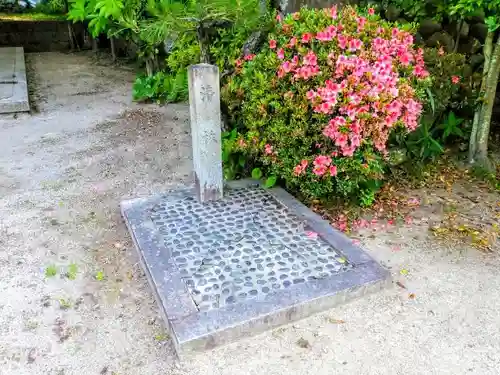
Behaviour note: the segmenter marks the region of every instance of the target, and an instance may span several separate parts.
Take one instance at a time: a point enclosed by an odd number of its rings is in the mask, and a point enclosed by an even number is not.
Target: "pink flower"
[[[299,20],[300,18],[300,13],[298,12],[296,12],[292,14],[292,18],[295,20]]]
[[[314,166],[328,166],[330,165],[332,160],[331,159],[330,157],[324,155],[320,155],[315,158],[314,163],[313,161]]]
[[[442,56],[446,53],[445,52],[443,48],[444,47],[440,47],[438,51],[438,55],[441,56]]]
[[[327,169],[327,167],[323,165],[318,165],[313,168],[313,173],[318,176],[322,176],[326,173]]]
[[[277,14],[276,16],[276,20],[278,23],[282,21],[282,18],[280,14]]]
[[[305,160],[302,160],[300,164],[297,165],[294,169],[294,174],[297,176],[303,173],[305,169],[306,169],[308,165],[308,161],[304,159]]]
[[[368,20],[364,17],[360,17],[358,18],[357,19],[357,31],[359,32],[363,30],[365,25],[367,21]]]
[[[292,37],[289,42],[288,47],[292,47],[296,45],[297,39],[296,37]]]
[[[349,50],[351,51],[355,51],[361,48],[363,44],[361,40],[357,39],[353,39],[349,41]]]
[[[309,100],[313,100],[317,95],[315,91],[311,90],[309,90],[306,94],[306,98]]]
[[[282,60],[284,59],[284,50],[285,49],[281,48],[279,50],[278,48],[277,55],[280,60]]]
[[[272,155],[273,153],[273,148],[270,144],[266,144],[265,147],[265,154],[268,155]]]
[[[271,49],[275,49],[277,45],[276,40],[270,40],[269,43],[269,45]]]
[[[356,149],[355,147],[351,145],[352,146],[345,146],[341,148],[342,154],[347,157],[349,157],[353,156],[354,152]]]
[[[330,15],[332,19],[336,19],[337,17],[337,6],[335,5],[333,6],[329,9]]]
[[[304,65],[309,65],[313,66],[317,65],[317,57],[312,50],[304,57],[303,61]]]
[[[408,52],[405,52],[400,55],[402,56],[399,56],[399,59],[402,65],[404,66],[408,66],[413,60],[413,56]]]
[[[313,37],[311,33],[304,33],[302,36],[301,42],[304,43],[309,43],[311,41],[312,37]]]
[[[361,137],[358,135],[353,135],[351,138],[351,146],[356,148],[360,146],[361,142]]]
[[[331,165],[329,168],[329,172],[332,177],[337,175],[337,167],[335,165]]]
[[[249,61],[253,60],[254,56],[255,58],[255,54],[250,54],[248,55],[247,55],[243,58],[247,61]]]
[[[429,72],[424,69],[423,66],[419,65],[418,65],[414,67],[413,73],[414,75],[420,78],[425,78],[429,76]]]
[[[236,59],[238,60],[235,60],[235,64],[238,68],[239,67],[243,64],[243,61],[240,59]]]
[[[312,231],[308,231],[305,233],[308,238],[315,239],[318,237],[318,233]]]
[[[346,147],[348,139],[348,136],[345,134],[341,133],[337,133],[335,137],[335,145],[342,148]],[[344,153],[343,150],[342,152]]]
[[[289,61],[285,61],[281,66],[281,67],[285,73],[287,73],[291,72],[293,67],[291,63]]]
[[[238,145],[242,148],[246,147],[246,144],[244,140],[243,139],[239,139],[238,141]]]
[[[345,49],[347,46],[347,39],[344,35],[340,34],[342,35],[338,35],[337,38],[339,46],[341,49]]]
[[[458,84],[460,81],[461,80],[460,77],[455,75],[456,76],[452,76],[451,80],[453,84]]]
[[[370,15],[374,15],[375,13],[375,9],[373,8],[369,8],[368,10],[368,14]]]
[[[409,198],[407,202],[408,205],[411,206],[419,206],[420,204],[420,200],[417,198]]]

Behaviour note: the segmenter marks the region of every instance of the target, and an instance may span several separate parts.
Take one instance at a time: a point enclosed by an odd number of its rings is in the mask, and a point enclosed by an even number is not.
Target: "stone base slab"
[[[24,51],[22,47],[7,47],[5,48],[0,48],[0,113],[6,113],[25,112],[30,110],[28,96]]]
[[[137,199],[121,202],[122,212],[139,254],[143,266],[175,345],[177,352],[181,357],[192,352],[205,350],[277,327],[328,309],[352,299],[381,289],[391,284],[390,274],[347,237],[339,232],[281,188],[265,189],[254,181],[244,180],[228,183],[223,200],[201,204],[195,198],[194,188],[179,189],[155,197]]]

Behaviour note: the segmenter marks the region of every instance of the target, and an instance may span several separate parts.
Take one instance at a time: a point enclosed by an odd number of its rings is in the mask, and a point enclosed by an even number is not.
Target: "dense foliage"
[[[424,50],[414,48],[412,34],[380,19],[371,8],[364,14],[346,6],[338,15],[335,7],[327,10],[302,10],[277,22],[269,38],[269,47],[255,56],[250,55],[236,61],[237,74],[223,89],[225,99],[230,105],[239,134],[227,141],[238,152],[255,161],[273,181],[281,178],[291,189],[298,190],[307,198],[325,198],[337,195],[357,195],[364,204],[369,204],[382,177],[389,135],[394,132],[410,132],[416,129],[431,80],[424,64]]]

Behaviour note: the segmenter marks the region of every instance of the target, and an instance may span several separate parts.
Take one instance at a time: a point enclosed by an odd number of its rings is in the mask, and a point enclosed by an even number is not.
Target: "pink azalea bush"
[[[278,18],[265,49],[250,59],[235,61],[236,73],[223,89],[223,97],[230,106],[238,133],[238,142],[234,143],[235,150],[261,166],[266,175],[276,177],[309,198],[327,198],[337,195],[371,196],[382,176],[389,135],[395,131],[413,131],[418,127],[426,89],[431,81],[424,63],[423,50],[415,48],[411,34],[382,20],[370,9],[363,11],[346,6],[340,12],[334,7],[325,10],[304,9],[283,19]]]

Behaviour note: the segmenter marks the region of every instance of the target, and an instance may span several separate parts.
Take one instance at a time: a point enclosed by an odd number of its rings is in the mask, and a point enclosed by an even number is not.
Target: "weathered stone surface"
[[[194,176],[198,199],[202,202],[221,199],[223,195],[223,185],[221,143],[221,124],[220,101],[219,72],[218,67],[210,64],[197,64],[189,67],[188,77],[189,85],[189,97],[191,124],[193,155]]]
[[[481,41],[480,43],[478,39],[472,37],[468,38],[466,42],[461,42],[458,47],[458,52],[463,54],[470,55],[478,53],[482,48],[482,46]]]
[[[30,111],[29,105],[24,55],[24,51],[22,47],[9,47],[5,48],[0,48],[0,113],[8,113]]]
[[[427,46],[432,47],[442,47],[448,52],[452,52],[453,50],[454,44],[454,40],[452,36],[447,33],[443,31],[444,32],[439,32],[435,33],[429,38],[427,39],[426,44]]]
[[[482,54],[474,54],[469,58],[469,62],[472,69],[475,70],[484,62],[485,58]]]
[[[486,38],[488,32],[488,28],[485,24],[479,23],[478,23],[471,26],[469,34],[474,37],[478,39],[482,42],[484,42]]]
[[[282,189],[264,189],[253,181],[235,181],[230,183],[222,200],[200,203],[196,200],[192,189],[175,190],[161,196],[122,203],[122,212],[139,253],[142,264],[173,339],[178,354],[183,356],[192,352],[208,349],[297,320],[390,285],[390,274],[345,236]]]
[[[419,32],[424,38],[428,37],[442,30],[442,28],[441,24],[431,19],[428,19],[424,20],[420,23]]]
[[[44,21],[40,22],[10,21],[1,20],[0,23],[0,47],[23,47],[25,52],[65,51],[69,49],[69,36],[67,22],[63,21]],[[86,26],[82,23],[72,24],[75,35],[81,46],[83,45],[84,33]]]
[[[418,33],[415,33],[414,37],[414,41],[416,44],[420,44],[424,43],[424,40],[421,34],[417,32]]]
[[[325,8],[330,7],[337,4],[337,5],[349,3],[352,4],[357,4],[358,1],[354,0],[350,1],[334,0],[275,0],[275,4],[282,12],[286,14],[295,12],[299,11],[301,7],[306,6],[310,8]]]
[[[470,27],[468,23],[467,22],[463,22],[459,31],[460,37],[462,38],[466,38],[468,36],[470,29]]]
[[[401,13],[401,9],[392,4],[390,4],[385,11],[385,17],[390,21],[396,21],[400,15]]]
[[[471,65],[469,64],[465,64],[463,68],[463,77],[466,78],[470,77],[473,73],[473,70]]]

